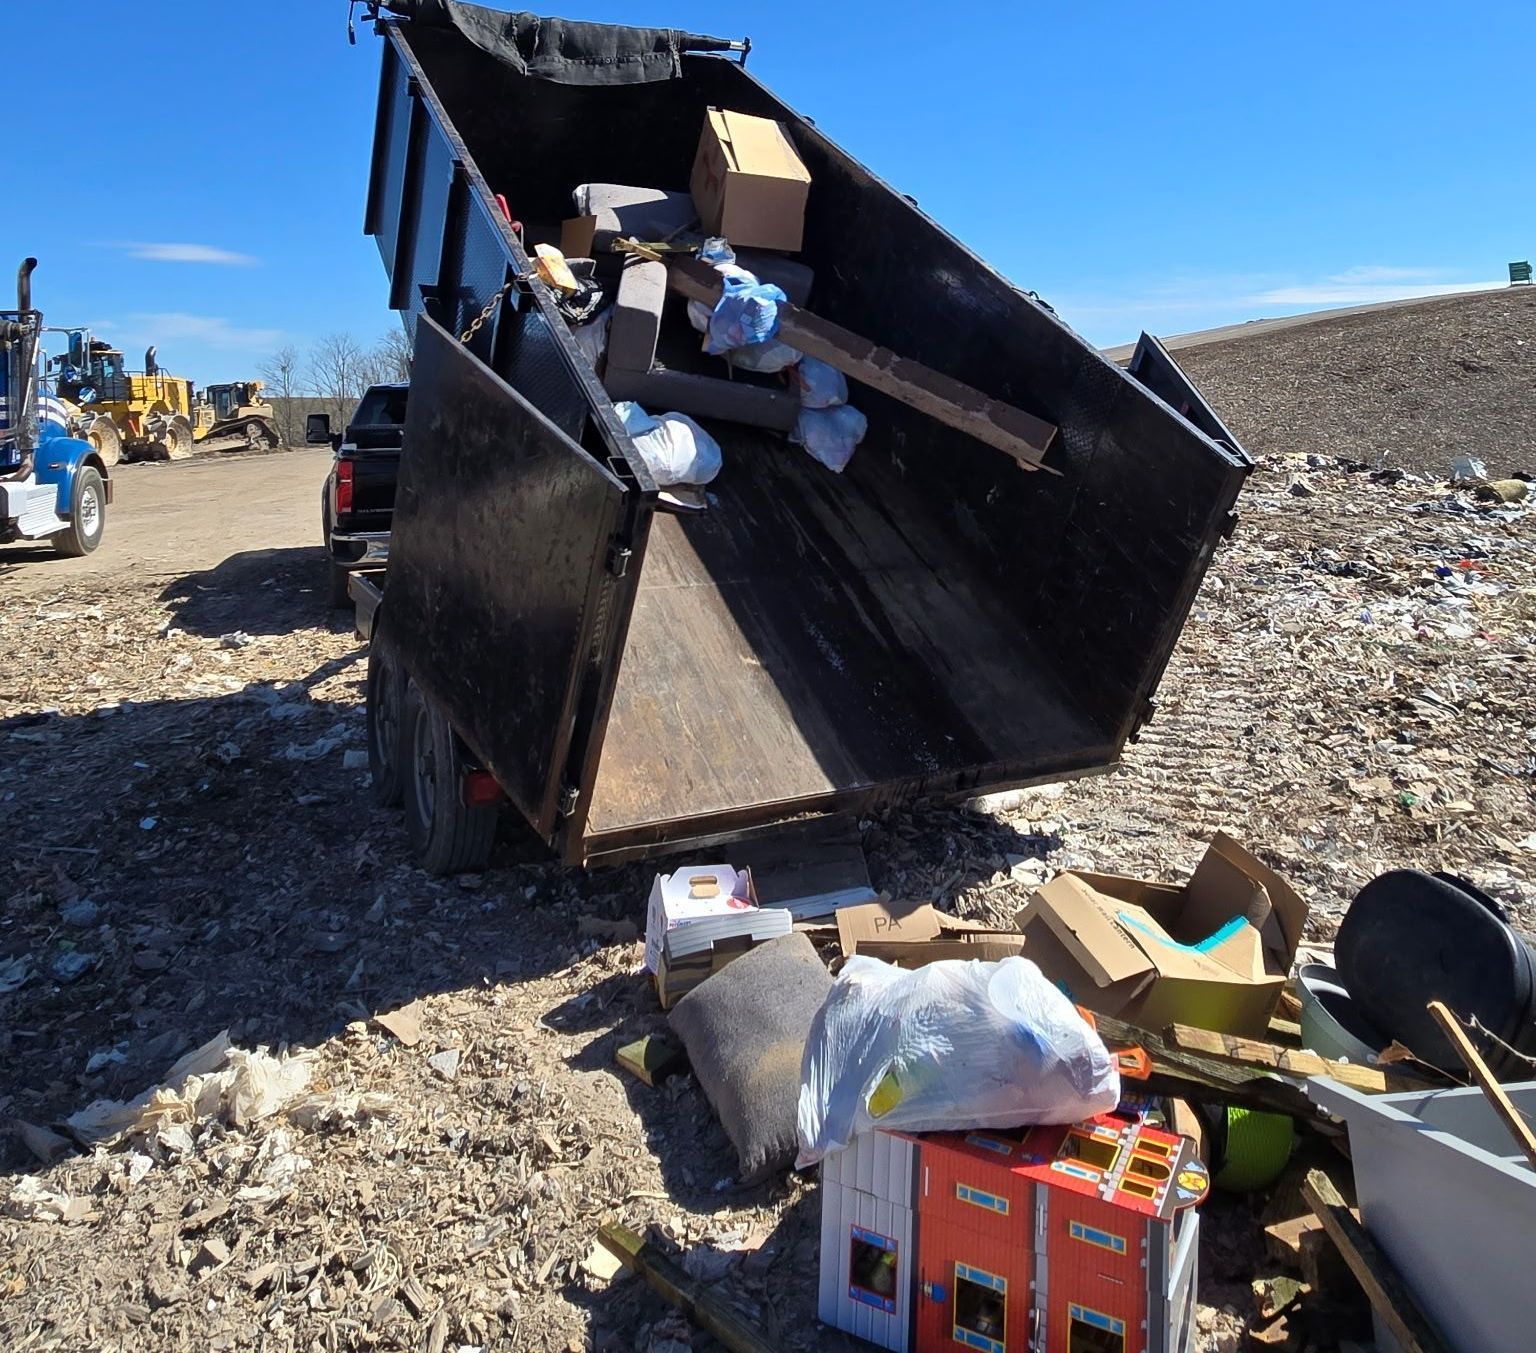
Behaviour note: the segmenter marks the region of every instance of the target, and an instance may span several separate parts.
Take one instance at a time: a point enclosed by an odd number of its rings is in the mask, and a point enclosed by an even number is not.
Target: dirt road
[[[212,567],[240,548],[292,549],[319,546],[319,491],[332,459],[329,450],[304,448],[267,454],[231,453],[212,454],[178,462],[122,464],[110,472],[115,492],[102,545],[95,554],[78,559],[57,558],[45,543],[0,547],[0,591],[39,593],[84,576],[112,577],[131,569],[137,576],[170,576]]]

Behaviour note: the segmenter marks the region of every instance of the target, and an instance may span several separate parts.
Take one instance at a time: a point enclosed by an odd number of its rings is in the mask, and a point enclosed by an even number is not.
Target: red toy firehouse
[[[819,1313],[823,1321],[898,1353],[933,1353],[960,1348],[989,1353],[1182,1353],[1193,1346],[1199,1203],[1208,1190],[1208,1176],[1192,1142],[1121,1111],[1068,1127],[1036,1127],[1007,1132],[869,1134],[824,1162]]]

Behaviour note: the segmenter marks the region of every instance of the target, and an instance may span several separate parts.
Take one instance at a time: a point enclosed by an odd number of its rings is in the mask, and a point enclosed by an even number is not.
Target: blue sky
[[[589,3],[571,16],[666,25],[755,40],[751,68],[770,86],[1019,284],[1037,291],[1094,342],[1129,341],[1143,326],[1167,335],[1255,317],[1500,282],[1508,260],[1536,255],[1536,177],[1530,171],[1529,7],[1513,4],[1136,3],[818,4]],[[135,357],[153,340],[166,367],[204,382],[248,375],[276,347],[347,329],[369,342],[393,322],[375,247],[360,233],[379,45],[365,26],[347,47],[344,1],[72,0],[69,5],[2,0],[0,50],[7,54],[6,208],[0,215],[0,279],[25,252],[41,257],[35,296],[52,324],[91,324]]]

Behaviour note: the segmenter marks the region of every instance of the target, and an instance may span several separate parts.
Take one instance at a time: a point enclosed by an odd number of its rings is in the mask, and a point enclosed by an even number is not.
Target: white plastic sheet
[[[1070,1123],[1116,1107],[1121,1092],[1115,1062],[1096,1033],[1029,959],[1014,956],[997,962],[939,961],[909,972],[872,958],[855,956],[846,964],[813,1025],[803,1056],[798,1114],[800,1169],[847,1145],[855,1135],[878,1128],[913,1131],[1007,1128],[1039,1123]]]

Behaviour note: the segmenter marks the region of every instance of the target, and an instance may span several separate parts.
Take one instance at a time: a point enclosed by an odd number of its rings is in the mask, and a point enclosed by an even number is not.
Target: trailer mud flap
[[[608,555],[623,516],[625,485],[425,314],[417,319],[414,366],[392,536],[386,609],[408,671],[542,836],[552,842],[577,785],[587,742],[606,717],[586,687],[602,688],[605,669],[616,661],[624,635],[601,631],[626,613],[605,590],[630,585],[607,570]]]

